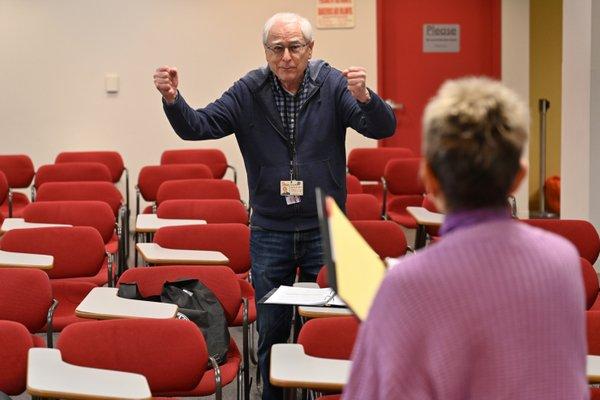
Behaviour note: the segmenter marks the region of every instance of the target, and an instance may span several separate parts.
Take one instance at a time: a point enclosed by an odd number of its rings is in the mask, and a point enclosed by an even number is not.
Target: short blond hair
[[[492,79],[470,77],[445,82],[426,107],[423,116],[423,153],[432,171],[440,183],[449,210],[476,208],[490,206],[498,206],[504,203],[516,174],[520,167],[520,160],[527,140],[529,124],[528,109],[516,93],[501,83]]]

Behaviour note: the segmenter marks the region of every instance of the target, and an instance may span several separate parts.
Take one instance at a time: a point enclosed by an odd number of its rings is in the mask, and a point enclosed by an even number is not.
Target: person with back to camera
[[[511,219],[506,204],[507,195],[516,190],[527,170],[520,161],[526,141],[529,124],[527,108],[515,93],[498,82],[483,78],[466,78],[445,83],[426,107],[423,120],[424,140],[424,159],[421,174],[428,192],[433,195],[438,207],[446,212],[441,240],[413,256],[399,260],[386,276],[366,320],[361,326],[354,351],[351,375],[342,395],[343,400],[405,399],[410,400],[439,399],[450,400],[483,399],[573,400],[587,399],[584,293],[578,254],[574,246],[562,238]]]
[[[275,287],[293,284],[297,267],[301,269],[301,279],[314,281],[323,263],[314,189],[319,186],[343,208],[346,196],[345,177],[345,144],[346,128],[351,127],[367,137],[378,139],[393,135],[396,123],[393,111],[377,95],[366,87],[366,70],[361,67],[350,67],[341,73],[322,60],[310,61],[314,44],[311,25],[305,18],[293,13],[279,13],[268,19],[263,30],[263,45],[268,66],[254,70],[239,80],[218,99],[204,108],[194,110],[186,103],[178,89],[179,78],[176,68],[164,66],[157,69],[154,76],[155,85],[162,95],[165,113],[176,133],[185,140],[216,139],[235,133],[246,167],[251,209],[251,238],[252,280],[257,301]],[[258,307],[257,325],[259,334],[258,357],[263,383],[263,399],[282,399],[282,390],[269,385],[269,359],[272,344],[286,342],[289,336],[292,315],[290,306],[268,306]]]

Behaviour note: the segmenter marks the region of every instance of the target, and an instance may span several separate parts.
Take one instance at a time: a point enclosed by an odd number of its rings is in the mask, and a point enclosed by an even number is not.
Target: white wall
[[[529,0],[502,0],[502,40],[501,62],[502,76],[502,81],[518,93],[527,105],[529,102]],[[516,194],[517,204],[519,215],[527,215],[529,206],[528,201],[528,175],[522,183]],[[527,148],[523,152],[525,159],[529,152]]]
[[[590,186],[594,183],[590,180],[592,176],[590,166],[590,112],[591,18],[592,0],[587,0],[563,1],[563,67],[562,108],[561,175],[561,217],[565,219],[569,218],[590,219]]]
[[[590,220],[599,230],[600,226],[600,3],[596,1],[592,3],[591,63],[590,114],[590,174],[589,178],[590,198]]]
[[[246,180],[242,160],[233,136],[214,142],[184,142],[175,135],[163,114],[159,94],[153,86],[152,77],[155,67],[165,64],[177,66],[180,72],[180,88],[189,103],[200,108],[217,97],[247,71],[265,63],[260,34],[265,20],[277,11],[295,11],[315,21],[316,2],[312,0],[195,1],[189,0],[51,0],[0,0],[0,74],[3,78],[0,114],[1,153],[28,153],[36,166],[52,162],[57,153],[64,150],[117,150],[122,154],[131,173],[131,181],[136,183],[138,170],[145,165],[158,164],[161,152],[169,148],[218,147],[225,151],[230,161],[239,171],[243,198],[247,198]],[[376,10],[374,0],[355,0],[356,28],[340,30],[316,30],[314,57],[326,59],[335,67],[344,68],[350,65],[362,65],[368,69],[368,86],[376,89]],[[114,96],[104,92],[104,77],[108,72],[120,75],[121,91]],[[350,133],[347,147],[375,146],[375,142]]]

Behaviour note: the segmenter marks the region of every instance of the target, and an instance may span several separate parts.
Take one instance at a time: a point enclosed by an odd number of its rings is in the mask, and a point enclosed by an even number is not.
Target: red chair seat
[[[413,217],[406,212],[402,213],[400,212],[396,212],[388,211],[387,215],[388,215],[389,219],[401,225],[406,228],[411,229],[416,229],[417,225]]]
[[[32,333],[33,346],[39,348],[46,348],[47,346],[46,341],[44,338],[44,337],[33,334]]]
[[[17,218],[21,218],[23,213],[24,208],[30,203],[29,199],[25,194],[18,192],[13,192],[12,209],[12,217]],[[8,217],[8,198],[0,206],[0,212],[3,216]]]
[[[59,279],[51,281],[54,298],[59,301],[58,306],[55,311],[53,321],[53,331],[60,331],[70,324],[78,322],[89,321],[89,319],[80,318],[75,315],[75,309],[87,295],[96,285],[85,282],[79,282],[69,279]],[[46,327],[42,329],[45,331]]]

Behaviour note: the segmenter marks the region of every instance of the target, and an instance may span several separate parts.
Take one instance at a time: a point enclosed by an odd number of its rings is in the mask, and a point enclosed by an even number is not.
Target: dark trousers
[[[253,226],[251,230],[251,237],[250,246],[252,262],[252,281],[255,288],[255,297],[258,301],[271,290],[282,285],[292,286],[296,277],[297,268],[300,268],[300,281],[315,281],[318,273],[323,264],[321,239],[319,229],[291,232],[272,231]],[[270,351],[273,344],[287,342],[290,334],[293,306],[269,305],[260,304],[257,309],[258,349],[258,359],[263,385],[262,400],[281,400],[284,392],[279,388],[271,386],[269,381],[270,367]]]

